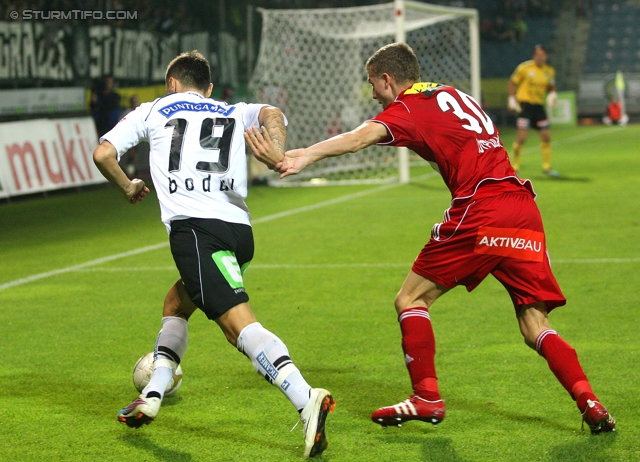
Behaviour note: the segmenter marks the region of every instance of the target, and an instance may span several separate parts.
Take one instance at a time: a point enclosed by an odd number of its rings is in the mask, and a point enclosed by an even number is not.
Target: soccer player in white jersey
[[[219,325],[229,342],[250,358],[257,372],[282,391],[298,411],[304,424],[305,458],[320,455],[326,447],[325,422],[328,413],[336,405],[332,395],[326,389],[310,387],[290,358],[287,348],[279,338],[258,323],[249,305],[243,282],[243,274],[253,257],[254,245],[249,213],[244,200],[247,193],[247,172],[244,133],[247,128],[261,126],[262,134],[255,128],[256,135],[272,141],[275,148],[258,159],[272,167],[283,160],[286,134],[285,119],[280,109],[268,105],[240,103],[232,105],[209,98],[212,88],[209,63],[199,52],[193,51],[177,56],[168,66],[165,79],[167,95],[139,106],[102,137],[94,153],[94,161],[104,176],[122,191],[127,200],[134,205],[150,192],[141,179],[130,180],[117,163],[121,155],[144,139],[149,139],[151,174],[160,203],[161,217],[168,230],[172,255],[181,277],[170,289],[165,299],[161,329],[156,340],[153,375],[139,397],[116,414],[119,421],[136,428],[149,423],[157,417],[165,391],[186,350],[189,318],[198,307]]]

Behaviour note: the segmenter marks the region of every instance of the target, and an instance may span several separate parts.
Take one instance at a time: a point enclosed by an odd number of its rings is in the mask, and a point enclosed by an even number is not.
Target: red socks
[[[441,399],[438,388],[434,359],[436,350],[435,345],[435,340],[428,309],[423,307],[415,307],[402,312],[398,318],[402,334],[402,345],[405,356],[406,365],[409,372],[415,395],[430,401],[437,401]]]
[[[578,360],[576,352],[569,344],[559,337],[556,331],[547,329],[540,333],[536,342],[536,349],[538,353],[546,359],[551,370],[562,385],[570,394],[577,404],[581,412],[585,411],[588,399],[597,401],[597,398],[593,392],[586,376]]]
[[[430,401],[436,401],[441,399],[439,392],[434,360],[436,351],[435,340],[428,309],[423,307],[414,307],[402,312],[398,318],[402,333],[402,345],[405,356],[406,365],[409,372],[414,392],[418,396]],[[540,333],[536,342],[536,351],[547,360],[549,367],[555,376],[576,402],[580,411],[584,412],[587,406],[587,400],[598,401],[579,362],[576,352],[568,343],[558,336],[556,331],[547,329]]]

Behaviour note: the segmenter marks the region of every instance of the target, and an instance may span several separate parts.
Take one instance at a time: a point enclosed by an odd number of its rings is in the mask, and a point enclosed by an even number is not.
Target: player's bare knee
[[[185,290],[180,278],[171,288],[165,297],[163,309],[163,316],[176,316],[188,321],[191,315],[197,308],[193,302],[189,298]]]
[[[172,299],[165,299],[163,310],[163,317],[172,316],[179,317],[187,321],[188,321],[193,312],[194,311],[180,303],[180,300]]]
[[[537,302],[535,303],[521,306],[518,315],[518,319],[520,330],[524,338],[525,343],[531,348],[535,350],[538,337],[542,331],[550,328],[548,320],[548,315],[546,309],[546,304],[543,302]]]
[[[228,331],[223,331],[226,339],[229,343],[235,347],[237,347],[238,335],[232,332]]]
[[[537,336],[534,338],[529,335],[525,335],[523,332],[523,339],[525,344],[530,348],[534,350],[536,350],[536,344]]]
[[[417,301],[414,297],[411,297],[401,291],[397,295],[394,301],[394,305],[397,313],[399,314],[403,311],[410,308],[414,307],[418,305],[422,305],[422,303]]]
[[[226,339],[229,343],[235,347],[237,347],[238,337],[240,333],[236,328],[225,319],[217,318],[216,322],[224,334]]]
[[[418,298],[409,296],[400,292],[396,297],[394,301],[394,305],[397,313],[400,314],[404,311],[411,308],[420,307],[429,308],[433,301],[425,300],[423,296]]]
[[[400,295],[402,294],[400,293],[395,297],[394,302],[394,306],[397,312],[400,313],[404,310],[406,309],[406,307],[405,303],[403,303],[404,298]]]

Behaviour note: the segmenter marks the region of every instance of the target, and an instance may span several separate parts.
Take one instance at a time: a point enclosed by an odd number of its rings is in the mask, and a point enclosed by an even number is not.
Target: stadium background
[[[137,0],[96,0],[88,2],[69,0],[49,0],[14,2],[7,0],[0,2],[0,123],[42,118],[57,119],[91,116],[91,96],[100,91],[106,77],[112,76],[120,102],[121,116],[130,106],[131,97],[135,95],[139,103],[152,100],[164,93],[163,80],[167,62],[180,51],[198,49],[211,59],[215,98],[225,98],[232,102],[255,100],[247,89],[260,45],[261,19],[259,8],[327,8],[372,5],[385,2],[378,0],[318,1],[280,0],[188,1],[176,4],[168,1],[148,2]],[[549,62],[557,69],[557,90],[570,93],[576,98],[578,120],[583,124],[600,123],[609,99],[615,92],[615,72],[623,71],[626,82],[626,108],[633,122],[640,114],[640,36],[637,24],[640,20],[640,0],[484,0],[439,0],[430,3],[478,9],[480,18],[482,97],[484,107],[500,126],[513,126],[513,115],[506,110],[508,77],[518,63],[530,58],[533,45],[541,43],[550,49]],[[29,165],[30,150],[16,140],[9,156],[12,173],[17,185],[0,187],[0,200],[7,200],[2,190],[10,190],[9,196],[39,193],[47,190],[89,184],[95,173],[88,164],[84,173],[79,166],[76,173],[86,180],[60,181],[57,185],[30,188],[32,177],[40,177],[39,166]],[[145,178],[148,166],[143,148],[133,161],[131,171]],[[87,157],[93,140],[86,127],[75,132],[85,143],[85,159],[75,162],[89,164]],[[65,144],[61,136],[51,136],[33,143]],[[28,127],[39,130],[36,124],[20,126],[14,125],[3,126],[10,132]],[[104,19],[107,11],[115,12],[116,19]],[[42,131],[62,132],[52,126]],[[53,19],[62,13],[68,19]],[[21,160],[23,173],[15,166]]]

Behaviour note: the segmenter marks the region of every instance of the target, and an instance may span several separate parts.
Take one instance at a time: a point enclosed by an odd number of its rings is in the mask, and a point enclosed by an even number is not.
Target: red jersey
[[[389,106],[371,120],[384,124],[391,137],[377,144],[383,145],[406,146],[426,160],[440,173],[451,192],[453,201],[463,201],[472,197],[487,197],[509,192],[528,190],[531,194],[535,195],[529,180],[520,180],[511,165],[508,156],[499,137],[498,129],[476,101],[470,96],[450,86],[421,82],[414,85],[400,94]]]

